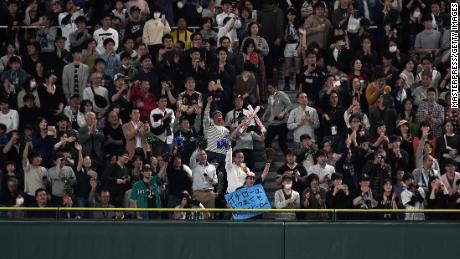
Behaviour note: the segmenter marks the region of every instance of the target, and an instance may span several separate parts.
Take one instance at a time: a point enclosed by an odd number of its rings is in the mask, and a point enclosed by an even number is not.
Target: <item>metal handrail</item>
[[[206,208],[95,208],[81,207],[83,208],[75,207],[46,207],[42,208],[38,207],[0,207],[0,211],[77,211],[103,211],[148,212],[228,212],[232,213],[243,212],[257,212],[280,213],[292,212],[315,213],[321,212],[324,213],[460,213],[460,209],[409,209],[411,210],[403,209],[238,209]]]

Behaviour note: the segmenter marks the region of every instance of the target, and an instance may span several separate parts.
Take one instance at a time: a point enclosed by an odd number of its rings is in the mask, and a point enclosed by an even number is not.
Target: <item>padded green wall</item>
[[[0,222],[0,258],[10,259],[23,258],[70,259],[159,258],[171,259],[175,258],[220,259],[264,259],[331,258],[335,259],[360,258],[368,259],[391,258],[460,258],[458,250],[460,231],[460,224],[374,223],[305,223],[295,222],[289,223],[277,222],[67,222]]]

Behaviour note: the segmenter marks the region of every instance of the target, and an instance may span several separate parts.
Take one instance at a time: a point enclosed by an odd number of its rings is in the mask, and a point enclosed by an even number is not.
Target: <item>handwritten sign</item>
[[[262,185],[258,184],[251,187],[246,188],[242,188],[235,191],[224,196],[230,207],[234,209],[261,209],[259,208],[267,209],[271,209],[271,207],[264,190]],[[237,213],[233,213],[233,219],[238,220],[243,220],[251,218],[263,213],[261,212],[239,212]]]

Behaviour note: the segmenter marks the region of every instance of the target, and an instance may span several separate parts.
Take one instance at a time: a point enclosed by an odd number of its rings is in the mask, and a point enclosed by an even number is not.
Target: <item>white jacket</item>
[[[229,193],[233,192],[239,187],[243,186],[245,182],[247,174],[240,167],[233,163],[232,162],[232,149],[230,148],[226,151],[225,168],[227,172],[227,179],[228,183],[227,192]]]

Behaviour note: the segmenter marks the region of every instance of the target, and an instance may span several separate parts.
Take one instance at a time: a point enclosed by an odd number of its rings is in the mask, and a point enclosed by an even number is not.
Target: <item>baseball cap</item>
[[[114,81],[116,81],[120,79],[127,79],[127,78],[124,74],[120,73],[117,73],[114,77]]]

